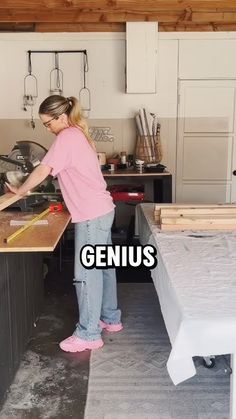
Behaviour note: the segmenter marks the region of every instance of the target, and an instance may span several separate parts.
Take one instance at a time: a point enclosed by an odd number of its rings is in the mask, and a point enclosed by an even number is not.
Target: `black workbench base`
[[[40,312],[42,306],[44,289],[43,278],[43,254],[34,252],[30,253],[0,253],[0,378],[0,405],[2,404],[7,390],[13,379],[19,364],[35,322]]]

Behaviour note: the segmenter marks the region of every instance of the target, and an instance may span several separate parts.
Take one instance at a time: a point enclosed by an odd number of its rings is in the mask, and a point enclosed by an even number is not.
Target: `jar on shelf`
[[[120,155],[121,155],[121,164],[126,164],[127,162],[127,156],[125,151],[122,151]]]
[[[133,154],[128,154],[127,161],[127,165],[128,167],[132,167],[134,164],[134,158]]]

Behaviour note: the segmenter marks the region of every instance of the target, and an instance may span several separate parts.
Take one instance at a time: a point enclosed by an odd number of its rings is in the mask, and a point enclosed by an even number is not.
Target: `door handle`
[[[236,170],[233,170],[232,174],[235,176],[236,176]]]

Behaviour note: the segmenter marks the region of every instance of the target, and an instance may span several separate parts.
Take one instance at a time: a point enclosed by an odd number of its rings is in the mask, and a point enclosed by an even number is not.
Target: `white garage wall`
[[[129,154],[134,152],[136,136],[134,117],[139,108],[143,107],[159,116],[162,127],[161,132],[164,151],[163,163],[174,173],[175,169],[175,154],[172,150],[175,145],[177,85],[177,65],[178,41],[170,39],[160,41],[157,48],[158,69],[157,94],[126,94],[125,89],[125,33],[119,33],[24,33],[12,33],[8,34],[0,34],[1,63],[0,68],[0,90],[1,94],[0,109],[0,153],[8,153],[17,139],[33,139],[48,147],[52,141],[52,137],[41,125],[36,119],[36,129],[32,130],[29,123],[31,117],[29,109],[26,113],[23,109],[24,78],[28,71],[27,50],[50,50],[87,49],[89,64],[89,72],[87,76],[87,84],[91,92],[91,103],[92,109],[89,116],[89,125],[96,126],[109,126],[116,140],[112,143],[97,143],[98,151],[104,151],[111,155],[125,149]],[[59,54],[59,63],[64,75],[64,96],[74,95],[78,97],[83,80],[82,54]],[[39,105],[44,98],[49,95],[50,79],[50,72],[54,65],[54,54],[32,54],[32,71],[38,80],[39,96],[34,111],[34,117],[38,118],[37,111]]]
[[[87,83],[92,95],[92,110],[89,118],[127,118],[132,117],[139,106],[151,108],[154,112],[159,109],[160,91],[156,94],[125,94],[125,34],[50,34],[30,33],[32,34],[0,34],[1,63],[0,68],[0,89],[2,99],[0,103],[0,118],[25,118],[25,113],[22,108],[23,84],[24,77],[27,73],[27,50],[86,49],[88,54],[89,64],[89,72],[87,78]],[[82,54],[59,54],[60,66],[64,73],[64,94],[68,96],[73,95],[77,96],[83,82],[82,73]],[[38,78],[39,92],[38,105],[49,93],[49,74],[54,64],[54,54],[32,54],[32,72]],[[158,87],[162,89],[162,83]]]
[[[158,33],[157,58],[158,62],[157,77],[157,94],[126,94],[125,89],[125,33],[10,33],[0,34],[0,49],[1,53],[0,74],[0,90],[1,94],[0,109],[0,153],[8,153],[18,139],[31,139],[39,142],[48,147],[52,141],[52,137],[42,126],[40,122],[36,119],[36,129],[32,130],[29,123],[30,117],[30,111],[23,111],[23,81],[27,71],[27,50],[41,49],[46,50],[55,49],[86,49],[88,53],[89,65],[89,72],[87,76],[87,84],[91,91],[91,99],[92,109],[89,116],[89,126],[109,126],[115,138],[113,143],[97,143],[98,151],[104,151],[111,154],[125,150],[130,153],[134,152],[136,136],[134,118],[135,113],[142,107],[157,114],[161,123],[161,136],[164,152],[163,162],[173,174],[173,186],[175,186],[176,158],[177,95],[178,79],[185,79],[211,78],[220,77],[235,77],[236,73],[236,33],[180,33]],[[72,54],[60,54],[60,66],[64,73],[64,96],[76,95],[77,97],[83,81],[82,72],[82,55]],[[54,63],[54,56],[50,54],[32,54],[32,70],[38,79],[39,91],[39,97],[33,113],[37,119],[37,107],[49,93],[49,75]]]

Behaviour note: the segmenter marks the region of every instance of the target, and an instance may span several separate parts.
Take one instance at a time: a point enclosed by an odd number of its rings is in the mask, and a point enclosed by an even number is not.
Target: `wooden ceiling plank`
[[[193,12],[192,17],[192,21],[195,22],[201,23],[204,22],[211,22],[222,21],[223,19],[223,13],[205,13]]]
[[[161,12],[150,15],[143,13],[88,13],[66,12],[68,13],[60,12],[53,12],[49,13],[44,11],[39,13],[33,12],[28,12],[24,11],[13,13],[6,13],[0,10],[0,22],[53,22],[76,23],[84,23],[101,22],[120,23],[130,21],[175,21],[180,17],[182,12],[170,12],[172,11],[165,12]]]
[[[159,24],[158,29],[161,31],[173,31],[177,30],[177,29],[181,31],[181,27],[183,30],[189,30],[189,31],[193,30],[193,31],[198,29],[195,28],[199,28],[199,31],[206,31],[206,30],[210,31],[214,30],[218,31],[231,31],[229,30],[235,31],[236,29],[236,22],[219,22],[213,23],[215,22],[201,23],[187,21],[183,21],[185,22],[179,22],[174,25],[171,23],[163,23]]]
[[[67,13],[69,14],[59,13],[27,13],[3,14],[0,9],[0,22],[11,23],[35,23],[39,22],[52,23],[100,23],[124,23],[128,21],[156,21],[160,23],[169,22],[177,22],[183,20],[190,20],[201,23],[204,22],[232,22],[236,21],[236,13],[226,13],[218,12],[212,13],[194,12],[186,10],[182,12],[161,12],[150,15],[146,14],[122,13],[118,14],[112,13],[95,13],[91,14],[87,13]]]
[[[39,22],[34,25],[18,24],[11,23],[9,24],[0,24],[0,32],[24,31],[37,32],[125,32],[125,23],[77,23],[73,24],[69,23],[41,23]],[[173,23],[170,22],[166,23],[159,23],[159,32],[180,31],[192,31],[192,32],[196,31],[201,32],[217,30],[218,31],[236,31],[236,23],[218,23],[214,25],[209,23],[205,23],[199,24],[191,22],[185,22]]]
[[[192,21],[201,23],[204,22],[236,22],[236,12],[234,13],[219,13],[215,12],[217,13],[193,13],[192,16]]]
[[[178,30],[208,30],[212,31],[221,30],[235,30],[234,25],[236,21],[236,0],[230,0],[157,0],[90,0],[86,1],[82,0],[5,0],[0,3],[0,17],[1,31],[12,29],[14,31],[32,28],[36,31],[42,30],[56,31],[63,27],[67,31],[125,31],[125,22],[132,21],[158,21],[160,31]]]
[[[140,12],[140,11],[148,13],[166,10],[182,10],[188,7],[197,10],[212,10],[216,9],[221,10],[235,10],[235,0],[228,0],[224,1],[216,0],[191,0],[187,1],[171,0],[166,1],[162,0],[157,1],[153,0],[140,1],[140,0],[129,1],[125,0],[95,0],[91,1],[69,0],[36,0],[32,1],[22,0],[5,0],[0,3],[0,9],[5,10],[13,10],[13,11],[25,9],[35,11],[41,11],[50,9],[55,10],[70,10],[101,11],[112,11],[123,12],[128,11],[132,12],[136,11]]]
[[[38,32],[125,32],[125,23],[78,23],[73,24],[57,23],[53,24],[49,23],[36,23],[35,27],[35,31]]]

